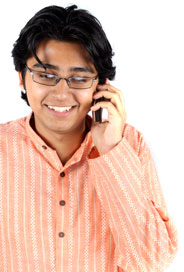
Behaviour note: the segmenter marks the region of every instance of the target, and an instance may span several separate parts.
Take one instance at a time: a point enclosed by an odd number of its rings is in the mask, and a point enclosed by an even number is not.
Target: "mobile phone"
[[[100,109],[94,112],[93,113],[93,120],[96,122],[102,122],[102,113],[103,109],[101,107]],[[101,101],[104,101],[105,100],[104,97],[101,97],[101,98],[94,100],[93,101],[93,105],[95,105],[97,103]],[[104,84],[105,82],[105,80],[99,80],[99,84]]]
[[[96,122],[102,122],[102,113],[103,109],[101,107],[100,109],[94,112],[93,113],[93,120]],[[93,101],[93,105],[94,105],[99,102],[102,101],[104,101],[104,97],[101,97],[101,98],[94,100]]]

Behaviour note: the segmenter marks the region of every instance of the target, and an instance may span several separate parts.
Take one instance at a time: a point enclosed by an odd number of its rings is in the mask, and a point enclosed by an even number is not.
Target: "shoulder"
[[[10,137],[14,135],[15,134],[22,134],[23,132],[23,135],[25,131],[26,117],[21,118],[16,120],[11,121],[1,124],[0,125],[0,137],[2,138],[6,137]]]
[[[128,144],[129,144],[136,153],[139,158],[141,159],[148,151],[148,149],[142,133],[137,129],[133,126],[129,124],[126,123],[125,126],[124,130],[123,137]]]

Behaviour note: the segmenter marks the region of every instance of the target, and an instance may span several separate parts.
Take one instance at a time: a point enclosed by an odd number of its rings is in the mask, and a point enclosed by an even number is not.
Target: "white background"
[[[31,110],[20,97],[20,92],[17,73],[15,72],[11,55],[12,45],[18,37],[20,31],[25,24],[40,8],[53,4],[66,6],[72,3],[78,4],[79,7],[87,9],[100,20],[115,52],[114,62],[117,67],[117,74],[116,79],[113,83],[116,87],[122,90],[124,94],[128,118],[127,121],[133,125],[143,133],[153,155],[170,215],[174,220],[178,230],[179,238],[179,251],[173,263],[167,271],[174,272],[183,271],[184,249],[184,170],[184,105],[184,1],[175,0],[129,0],[109,1],[103,0],[54,1],[28,1],[22,0],[10,1],[1,2],[0,31],[0,74],[1,78],[0,95],[0,123],[26,116]]]

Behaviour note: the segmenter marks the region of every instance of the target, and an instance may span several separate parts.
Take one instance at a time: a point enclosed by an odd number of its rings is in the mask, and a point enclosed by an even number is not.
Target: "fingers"
[[[96,105],[92,107],[92,110],[96,110],[100,108],[106,108],[110,114],[115,114],[115,109],[122,117],[126,118],[125,105],[123,95],[121,91],[114,87],[109,84],[106,84],[102,85],[98,85],[97,90],[98,88],[98,92],[95,93],[93,97],[95,99],[97,99],[103,97],[107,100],[105,101],[99,102],[95,104]]]
[[[107,101],[102,101],[100,102],[99,102],[93,106],[91,108],[92,111],[95,111],[101,108],[106,109],[107,109],[108,113],[109,116],[113,116],[117,114],[117,111],[115,107],[111,102]]]
[[[116,107],[119,113],[123,112],[122,111],[121,101],[119,97],[116,93],[113,93],[109,91],[102,91],[98,93],[96,93],[93,97],[94,99],[98,99],[102,97],[104,97],[106,100],[106,102],[109,101]],[[104,103],[103,105],[105,105]],[[101,105],[102,107],[102,104]]]

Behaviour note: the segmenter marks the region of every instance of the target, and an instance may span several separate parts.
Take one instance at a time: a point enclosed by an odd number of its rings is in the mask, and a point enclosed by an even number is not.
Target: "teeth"
[[[48,108],[53,109],[55,111],[60,112],[64,112],[68,111],[73,107],[60,107],[52,106],[48,106]]]

